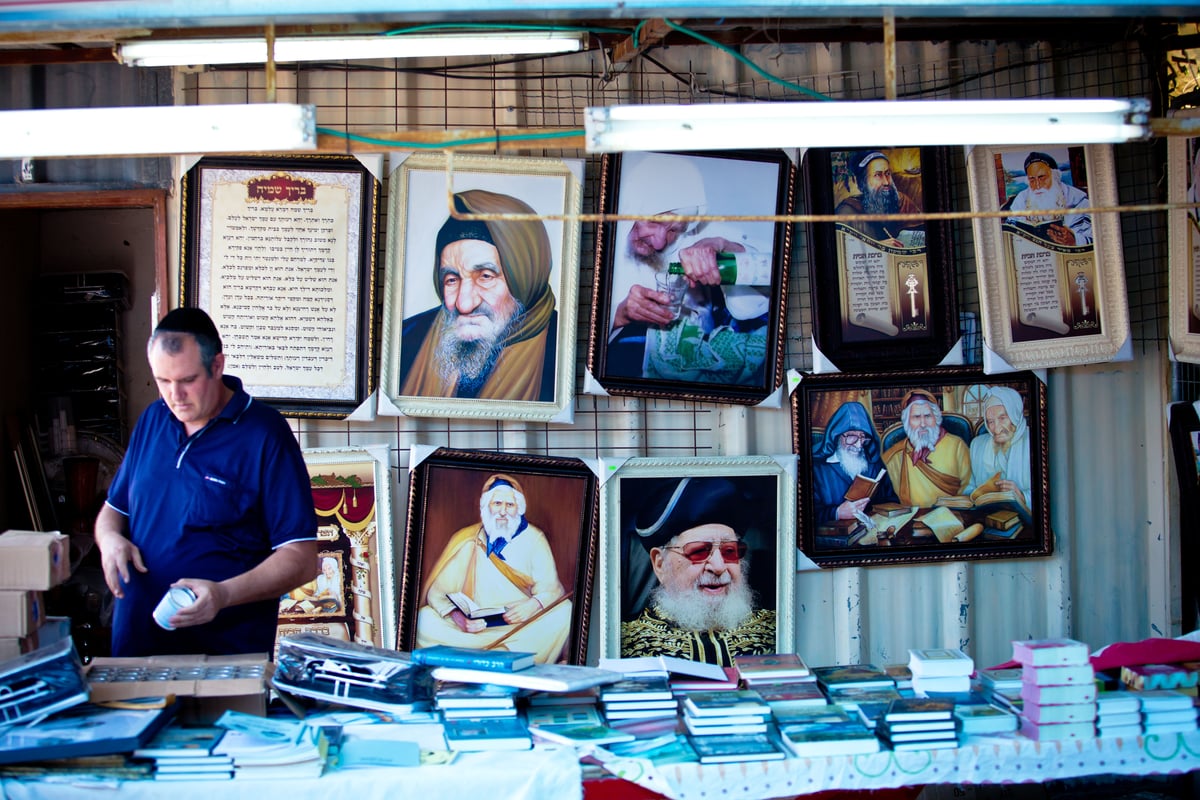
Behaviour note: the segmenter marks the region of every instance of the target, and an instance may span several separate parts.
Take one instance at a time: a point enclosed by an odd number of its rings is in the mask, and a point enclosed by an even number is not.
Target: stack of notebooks
[[[1097,693],[1094,672],[1089,659],[1089,651],[1085,644],[1071,639],[1055,638],[1013,641],[1013,657],[1022,667],[1022,705],[1020,731],[1023,735],[1036,740],[1056,740],[1094,738],[1096,734],[1095,722]]]
[[[435,708],[439,710],[444,720],[471,718],[510,718],[518,716],[516,700],[518,690],[511,687],[447,682],[441,682],[437,687],[435,694]]]
[[[1192,697],[1177,690],[1164,689],[1139,692],[1143,734],[1168,735],[1193,733],[1197,728],[1197,713]]]
[[[756,691],[746,690],[702,692],[687,692],[682,696],[683,723],[689,734],[694,737],[757,734],[768,734],[772,717],[772,710]]]
[[[856,664],[843,666],[817,667],[813,671],[829,703],[838,705],[855,714],[868,729],[873,729],[892,701],[901,698],[894,682],[883,670],[872,664]]]
[[[875,729],[878,736],[894,751],[951,748],[958,747],[957,723],[954,714],[955,705],[953,701],[919,697],[894,699]]]
[[[1096,719],[1096,734],[1098,738],[1136,737],[1142,734],[1141,700],[1138,692],[1120,690],[1099,692],[1096,701],[1097,714]]]
[[[920,697],[941,693],[962,693],[969,692],[971,687],[971,676],[974,671],[974,660],[958,648],[924,648],[922,649],[910,649],[908,667],[912,674],[912,688],[915,694]]]
[[[228,780],[233,778],[233,759],[228,755],[214,755],[214,749],[225,733],[225,729],[211,726],[201,727],[185,727],[172,724],[165,727],[147,744],[134,750],[132,756],[152,760],[154,764],[153,776],[155,780]]]
[[[606,720],[611,723],[633,720],[653,720],[666,719],[675,720],[678,710],[678,701],[665,677],[650,678],[627,678],[602,686],[598,697]]]
[[[793,755],[803,758],[876,753],[881,750],[881,740],[852,713],[838,704],[793,709],[785,721],[779,721],[778,730],[782,743]]]

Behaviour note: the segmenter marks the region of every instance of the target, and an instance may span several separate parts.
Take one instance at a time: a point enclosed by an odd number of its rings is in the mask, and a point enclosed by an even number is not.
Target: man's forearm
[[[279,597],[297,587],[314,579],[319,571],[317,541],[290,543],[279,548],[257,566],[246,572],[221,582],[226,607]]]

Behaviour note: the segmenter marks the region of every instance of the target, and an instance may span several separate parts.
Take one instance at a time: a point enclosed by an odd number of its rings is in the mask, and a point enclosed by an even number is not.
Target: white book
[[[450,667],[438,667],[432,670],[431,675],[435,680],[502,685],[538,691],[570,692],[594,686],[615,682],[622,679],[621,673],[591,667],[557,664],[537,664],[531,667],[515,672],[503,672]]]
[[[969,676],[974,672],[974,660],[958,648],[922,648],[920,649],[910,649],[908,667],[915,681],[918,677]]]

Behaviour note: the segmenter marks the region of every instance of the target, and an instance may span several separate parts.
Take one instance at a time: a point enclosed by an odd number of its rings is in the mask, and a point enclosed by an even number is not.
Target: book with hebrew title
[[[504,650],[488,650],[444,645],[440,644],[416,649],[412,651],[412,661],[428,666],[447,666],[489,670],[514,671],[534,666],[536,653]]]

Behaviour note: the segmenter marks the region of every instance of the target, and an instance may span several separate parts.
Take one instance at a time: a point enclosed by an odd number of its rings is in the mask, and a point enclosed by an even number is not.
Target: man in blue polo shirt
[[[142,413],[94,528],[107,584],[117,599],[113,621],[113,656],[168,654],[235,654],[273,651],[280,595],[313,579],[317,570],[316,521],[308,475],[299,446],[285,419],[276,411],[248,395],[237,378],[226,375],[218,330],[204,310],[183,307],[168,313],[153,332],[146,351],[161,397]],[[158,627],[151,614],[164,593],[172,586],[190,588],[197,601],[170,617],[171,631]]]

